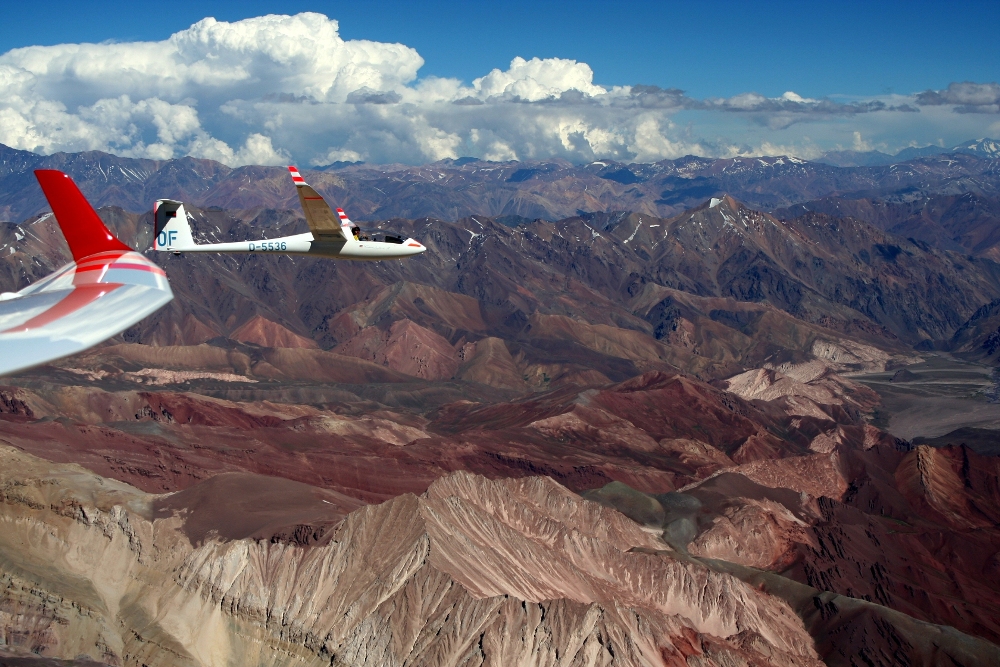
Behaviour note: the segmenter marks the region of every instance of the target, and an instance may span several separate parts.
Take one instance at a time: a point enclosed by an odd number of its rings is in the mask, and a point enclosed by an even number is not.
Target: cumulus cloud
[[[988,83],[958,82],[953,82],[945,89],[940,91],[928,90],[916,95],[916,104],[928,106],[953,105],[958,113],[1000,113],[1000,84],[993,82]]]
[[[161,42],[71,44],[17,48],[0,56],[0,142],[20,148],[43,152],[101,149],[134,156],[163,158],[186,154],[211,156],[236,165],[245,160],[286,160],[287,152],[274,148],[265,126],[231,128],[232,113],[243,99],[265,99],[287,103],[342,104],[393,104],[403,99],[397,90],[414,81],[423,61],[414,49],[403,45],[354,40],[340,39],[337,22],[322,15],[306,13],[293,16],[265,16],[227,24],[209,17]]]
[[[495,69],[485,76],[477,79],[473,82],[473,88],[480,98],[499,98],[518,99],[531,102],[559,97],[567,91],[574,91],[589,96],[600,96],[608,93],[604,88],[593,84],[593,73],[589,65],[571,60],[554,58],[550,59],[533,58],[529,61],[519,57],[515,57],[506,71]]]
[[[778,112],[826,115],[850,115],[880,111],[892,111],[917,112],[916,108],[907,104],[891,106],[880,100],[873,100],[858,102],[840,103],[827,99],[812,99],[804,98],[791,90],[776,98],[768,98],[756,93],[745,93],[729,98],[708,100],[707,105],[726,111],[741,112]]]
[[[854,137],[854,141],[852,147],[853,151],[865,152],[873,150],[873,146],[863,138],[860,131],[856,131],[853,133]]]
[[[419,163],[468,155],[494,160],[562,158],[578,161],[604,158],[649,161],[686,155],[726,156],[776,150],[803,155],[818,151],[816,139],[793,131],[793,126],[812,126],[831,144],[884,133],[886,119],[909,115],[940,119],[940,114],[904,114],[920,110],[994,111],[1000,97],[998,84],[953,84],[943,91],[842,102],[809,98],[790,91],[776,98],[750,92],[726,98],[696,99],[677,89],[641,85],[608,87],[596,84],[590,65],[565,58],[514,58],[506,68],[497,68],[469,83],[450,78],[418,75],[424,61],[414,49],[401,44],[341,39],[338,22],[316,12],[291,16],[268,15],[230,23],[207,18],[161,41],[43,46],[15,49],[0,56],[0,143],[37,152],[103,150],[129,156],[165,159],[186,155],[215,159],[230,164],[277,164],[291,160],[314,165],[351,161]]]

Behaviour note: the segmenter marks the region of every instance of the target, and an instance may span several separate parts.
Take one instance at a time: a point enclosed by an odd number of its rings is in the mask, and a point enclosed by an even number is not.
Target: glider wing
[[[36,170],[36,175],[70,248],[74,261],[18,292],[0,294],[0,375],[11,374],[83,351],[119,333],[159,309],[174,298],[163,270],[118,240],[105,226],[70,177],[57,170]]]
[[[349,229],[345,229],[338,218],[325,201],[313,188],[306,183],[295,166],[289,166],[288,168],[297,190],[302,208],[311,231],[317,241],[352,241],[353,239]]]

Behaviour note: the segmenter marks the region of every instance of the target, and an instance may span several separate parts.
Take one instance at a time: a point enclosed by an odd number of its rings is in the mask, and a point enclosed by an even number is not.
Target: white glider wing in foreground
[[[14,373],[83,351],[119,333],[169,302],[173,296],[163,270],[118,240],[105,226],[70,177],[56,170],[36,170],[36,175],[72,253],[73,261],[51,274],[16,293],[0,293],[0,375]]]
[[[354,260],[375,260],[404,258],[422,253],[427,249],[414,239],[382,233],[378,235],[362,233],[348,218],[341,208],[335,214],[321,196],[307,184],[293,165],[289,169],[311,232],[280,238],[224,243],[198,244],[194,242],[188,217],[181,202],[163,199],[154,204],[154,249],[176,253],[187,252],[259,253],[315,256]]]

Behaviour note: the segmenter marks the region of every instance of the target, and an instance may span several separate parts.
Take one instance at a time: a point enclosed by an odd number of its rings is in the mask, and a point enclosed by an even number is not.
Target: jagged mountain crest
[[[992,159],[1000,158],[1000,140],[987,138],[981,138],[963,143],[956,146],[951,149],[952,152],[960,152],[967,153]]]
[[[756,210],[771,210],[832,195],[905,198],[968,191],[1000,194],[1000,175],[982,150],[920,157],[900,164],[844,168],[787,156],[714,159],[691,156],[648,164],[627,164],[605,161],[579,166],[558,160],[497,163],[477,160],[444,161],[422,166],[360,164],[308,171],[307,178],[321,193],[349,211],[355,220],[432,217],[452,221],[475,214],[517,220],[559,220],[586,212],[629,211],[668,218],[727,192]],[[295,208],[298,204],[283,167],[248,166],[233,168],[212,161],[187,157],[162,161],[121,157],[94,151],[44,156],[0,146],[0,219],[20,221],[46,209],[46,203],[30,171],[39,168],[56,168],[69,173],[95,205],[117,205],[132,213],[148,210],[155,199],[172,198],[208,208],[247,209],[252,207]]]
[[[950,148],[932,145],[906,148],[893,155],[878,151],[837,150],[824,152],[816,161],[839,167],[871,167],[892,165],[923,157],[959,153],[972,155],[986,159],[995,159],[1000,157],[1000,140],[981,138],[961,143]]]
[[[476,215],[452,224],[432,219],[391,221],[384,226],[421,238],[431,250],[417,262],[352,266],[298,259],[231,256],[199,259],[159,257],[187,298],[170,309],[204,322],[215,335],[228,335],[258,314],[329,349],[346,341],[330,333],[333,316],[356,301],[369,299],[385,286],[404,283],[422,284],[477,300],[491,335],[507,340],[517,337],[536,311],[652,334],[653,327],[629,303],[652,284],[705,298],[724,297],[752,303],[768,303],[808,323],[835,322],[846,330],[877,332],[914,343],[924,339],[945,340],[984,303],[1000,296],[1000,278],[995,264],[934,250],[925,244],[894,237],[860,221],[814,214],[783,221],[745,205],[730,195],[702,200],[696,208],[669,219],[638,213],[580,216],[557,222],[536,221],[513,228]],[[26,228],[12,227],[0,236],[0,258],[12,288],[63,261],[57,247],[49,247],[39,239],[57,237],[50,217]],[[303,222],[294,212],[257,209],[245,212],[192,209],[196,232],[214,240],[246,237],[267,228],[299,229]],[[131,243],[148,243],[149,217],[108,210],[104,217]],[[438,332],[453,343],[462,335],[447,325]],[[350,286],[344,294],[331,294],[332,288],[315,289],[315,284]],[[218,284],[221,292],[206,291],[204,286]],[[421,326],[438,327],[433,316]],[[419,308],[406,317],[421,318]]]

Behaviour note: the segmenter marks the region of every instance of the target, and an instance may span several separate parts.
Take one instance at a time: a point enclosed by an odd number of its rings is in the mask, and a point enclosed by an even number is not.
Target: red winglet
[[[56,170],[35,170],[35,174],[50,205],[76,262],[95,253],[111,251],[127,251],[132,250],[115,237],[107,228],[71,178],[63,172]]]

